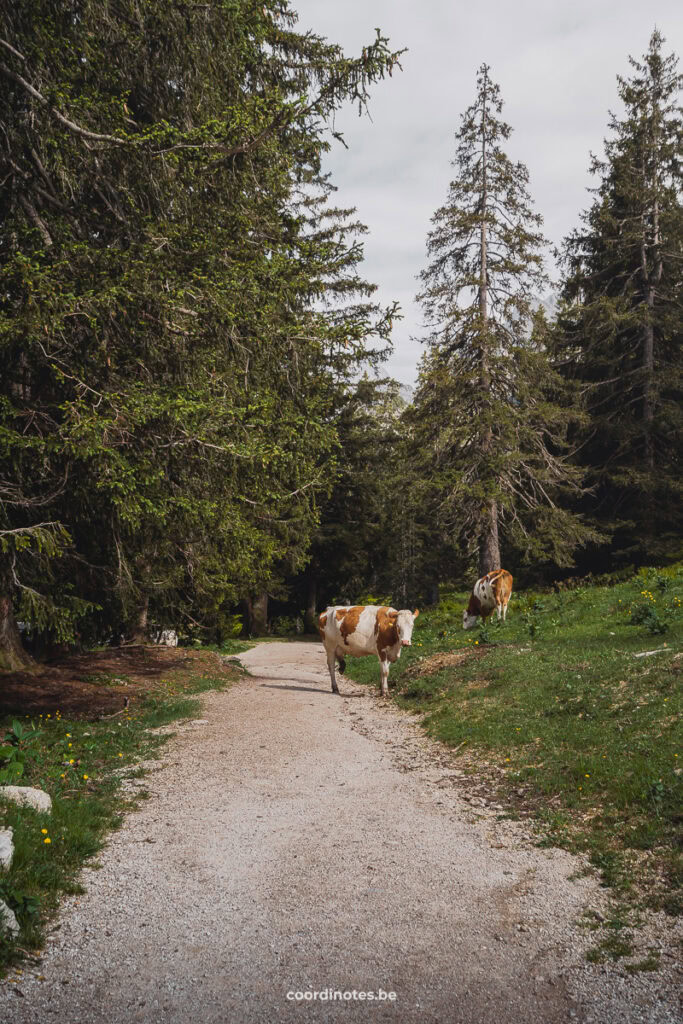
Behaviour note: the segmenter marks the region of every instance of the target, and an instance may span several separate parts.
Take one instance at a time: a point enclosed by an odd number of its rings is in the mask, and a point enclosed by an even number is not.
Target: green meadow
[[[466,633],[461,626],[466,593],[442,592],[440,603],[417,618],[412,645],[390,669],[390,692],[399,705],[419,714],[427,734],[453,748],[468,775],[484,776],[509,815],[526,815],[537,821],[540,842],[586,851],[604,883],[632,906],[645,905],[674,914],[681,912],[683,791],[683,740],[680,723],[683,658],[683,569],[643,570],[629,580],[605,585],[583,581],[552,592],[513,592],[505,625],[493,620]],[[376,659],[348,660],[348,675],[360,682],[377,683],[379,671]]]

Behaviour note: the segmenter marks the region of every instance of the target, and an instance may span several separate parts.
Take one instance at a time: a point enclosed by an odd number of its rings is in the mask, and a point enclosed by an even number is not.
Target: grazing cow
[[[357,657],[374,654],[378,655],[381,671],[381,694],[387,696],[389,664],[399,659],[403,646],[410,646],[414,622],[420,611],[398,610],[384,606],[343,606],[329,608],[319,616],[319,631],[326,652],[333,692],[339,693],[335,675],[335,660],[339,660],[339,670],[345,672],[345,656]]]
[[[502,617],[505,622],[508,603],[511,595],[513,578],[510,573],[503,569],[499,569],[488,573],[476,582],[470,595],[468,607],[463,612],[463,627],[466,631],[475,625],[477,617],[481,616],[485,625],[487,617],[496,609],[498,621]]]

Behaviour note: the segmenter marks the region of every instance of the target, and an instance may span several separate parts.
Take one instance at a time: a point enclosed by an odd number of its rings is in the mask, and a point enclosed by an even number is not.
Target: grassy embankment
[[[15,852],[10,871],[0,873],[0,897],[12,908],[22,929],[16,941],[0,934],[0,976],[43,945],[45,929],[63,894],[82,892],[76,877],[84,864],[101,849],[109,832],[120,826],[124,815],[146,796],[144,790],[133,795],[121,786],[122,778],[143,776],[139,762],[156,758],[169,736],[152,734],[149,730],[199,713],[201,705],[196,695],[208,690],[223,689],[237,676],[236,668],[221,664],[212,653],[179,651],[165,653],[167,668],[150,683],[147,663],[138,675],[125,678],[118,672],[84,672],[76,681],[81,688],[92,687],[92,711],[71,718],[57,706],[25,716],[19,706],[14,713],[0,717],[0,782],[37,787],[51,794],[53,812],[46,814],[4,801],[0,803],[0,828],[12,827]],[[126,686],[130,708],[112,714],[103,709],[103,699]],[[249,645],[232,644],[228,654]],[[116,703],[123,706],[123,696]]]
[[[582,585],[555,593],[525,592],[513,594],[506,623],[464,632],[461,624],[466,594],[444,594],[438,607],[418,617],[411,647],[391,669],[390,684],[397,703],[423,715],[423,727],[433,737],[456,749],[461,765],[473,779],[484,777],[491,792],[515,814],[534,816],[539,824],[540,842],[586,851],[605,885],[610,885],[619,905],[611,920],[616,934],[640,905],[678,914],[683,910],[681,831],[683,816],[683,747],[680,724],[683,659],[683,568],[642,571],[630,581],[614,585]],[[347,661],[350,676],[360,682],[377,682],[379,668],[374,660]],[[627,941],[614,938],[603,944],[603,953],[626,952]]]

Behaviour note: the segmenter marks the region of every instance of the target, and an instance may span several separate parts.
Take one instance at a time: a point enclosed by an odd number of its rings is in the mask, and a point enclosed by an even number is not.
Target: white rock
[[[0,899],[0,930],[10,934],[12,936],[18,935],[20,928],[14,912]]]
[[[52,802],[50,796],[42,790],[36,788],[5,785],[0,787],[0,798],[9,800],[20,805],[30,806],[39,811],[46,812],[51,812]]]
[[[7,829],[0,829],[0,869],[8,870],[11,865],[14,851],[13,838],[13,831],[11,827]]]

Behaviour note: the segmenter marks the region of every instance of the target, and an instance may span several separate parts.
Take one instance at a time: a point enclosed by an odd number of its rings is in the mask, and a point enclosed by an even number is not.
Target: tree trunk
[[[480,229],[480,278],[479,301],[481,321],[481,342],[482,376],[486,376],[488,385],[488,368],[486,364],[486,332],[488,316],[488,279],[487,256],[487,221],[488,189],[486,135],[486,102],[487,96],[485,91],[483,96],[482,107],[482,123],[481,127],[482,145],[481,155],[482,165],[482,215]]]
[[[663,259],[661,251],[661,241],[659,211],[659,202],[655,199],[654,206],[653,239],[653,248],[654,264],[652,276],[648,279],[647,259],[645,255],[641,257],[647,289],[646,297],[648,317],[644,332],[643,358],[644,380],[643,414],[645,435],[645,459],[648,470],[653,474],[655,469],[655,457],[653,431],[654,423],[654,406],[653,387],[654,365],[654,312],[656,292],[663,273]]]
[[[248,595],[241,599],[241,604],[244,610],[243,615],[243,623],[242,636],[248,637],[252,635],[253,629],[253,604],[250,596]]]
[[[35,667],[35,662],[28,653],[24,650],[19,631],[13,614],[11,598],[7,595],[0,595],[0,671],[29,671]]]
[[[654,417],[652,386],[652,381],[654,366],[654,327],[653,320],[655,293],[655,286],[650,274],[648,263],[648,247],[645,221],[643,216],[641,247],[641,272],[645,296],[646,312],[647,319],[643,329],[642,356],[643,382],[643,419],[644,453],[646,466],[649,472],[654,472],[654,447],[652,434]]]
[[[305,633],[314,634],[318,632],[317,605],[317,586],[318,582],[316,574],[309,574],[307,581],[308,585],[307,592],[307,598],[304,619],[304,629]]]
[[[139,606],[134,619],[132,627],[132,637],[135,643],[149,643],[148,623],[149,595],[144,595]]]
[[[268,593],[264,591],[259,594],[252,597],[252,631],[254,635],[264,635],[267,633],[268,619]]]
[[[643,349],[643,368],[644,372],[643,399],[644,452],[646,467],[650,473],[654,473],[655,467],[655,458],[653,432],[654,416],[654,407],[652,389],[652,380],[654,365],[654,328],[652,322],[648,322],[644,328]],[[653,304],[648,297],[649,313]]]
[[[482,217],[480,231],[480,275],[479,304],[481,324],[480,369],[480,386],[484,402],[489,400],[491,384],[488,355],[488,276],[487,243],[488,181],[486,133],[487,109],[487,93],[485,88],[482,101],[481,146],[482,174]],[[482,529],[479,541],[479,572],[480,576],[500,567],[500,555],[498,533],[498,508],[496,498],[491,498],[486,507],[483,516]],[[488,452],[491,448],[493,436],[491,427],[486,427],[484,435],[481,440],[482,452]]]
[[[497,502],[493,498],[488,506],[484,530],[480,538],[479,549],[479,575],[482,576],[501,567],[498,528],[498,513]]]

